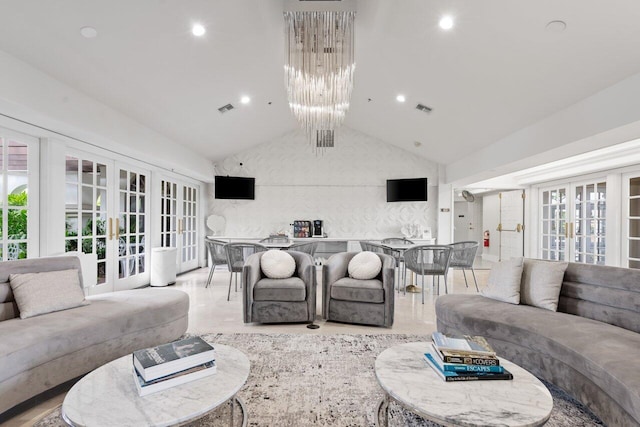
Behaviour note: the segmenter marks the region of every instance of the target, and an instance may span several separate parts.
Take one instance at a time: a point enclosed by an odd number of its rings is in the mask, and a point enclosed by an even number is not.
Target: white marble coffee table
[[[237,402],[242,412],[242,425],[245,426],[247,418],[243,402],[236,394],[246,382],[250,369],[250,362],[244,353],[232,347],[214,343],[217,367],[216,374],[143,397],[139,396],[135,386],[132,371],[132,356],[128,355],[113,361],[88,374],[72,387],[65,398],[62,407],[62,414],[65,421],[72,426],[165,426],[178,424],[199,418],[226,402],[230,402],[231,424],[233,426],[234,406]]]
[[[513,363],[501,358],[500,363],[513,374],[514,380],[496,381],[444,382],[421,357],[428,348],[427,341],[397,345],[382,352],[377,358],[375,364],[375,373],[379,383],[385,393],[385,397],[376,410],[379,425],[383,422],[388,426],[388,405],[392,399],[408,410],[426,419],[448,426],[538,426],[544,424],[549,418],[553,405],[553,401],[549,391],[539,380],[526,370]]]

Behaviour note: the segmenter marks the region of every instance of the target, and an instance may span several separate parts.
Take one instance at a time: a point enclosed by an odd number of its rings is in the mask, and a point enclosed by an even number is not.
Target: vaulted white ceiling
[[[355,90],[345,125],[446,165],[640,71],[640,0],[481,0],[360,0],[357,5]],[[283,72],[284,42],[283,0],[0,0],[0,49],[215,161],[269,140],[298,127],[286,103]],[[443,14],[453,14],[457,25],[446,33],[437,26]],[[189,32],[192,22],[200,22],[208,28],[205,37],[196,40]],[[565,20],[568,29],[560,34],[545,29],[548,21]],[[98,29],[97,38],[84,39],[78,30],[86,25]],[[237,108],[223,115],[216,109],[230,102]],[[434,109],[429,115],[414,108],[420,102]],[[396,103],[395,96],[401,92],[408,98],[404,104]],[[242,94],[252,97],[249,106],[238,102]]]

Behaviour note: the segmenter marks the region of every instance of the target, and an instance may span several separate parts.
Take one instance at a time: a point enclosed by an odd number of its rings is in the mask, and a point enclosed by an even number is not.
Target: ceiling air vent
[[[429,107],[422,104],[417,104],[416,109],[425,113],[429,113],[432,112],[432,108]]]
[[[334,130],[317,130],[316,137],[316,148],[334,148]]]
[[[234,107],[232,104],[228,104],[221,107],[217,110],[222,114],[223,114],[235,108]]]

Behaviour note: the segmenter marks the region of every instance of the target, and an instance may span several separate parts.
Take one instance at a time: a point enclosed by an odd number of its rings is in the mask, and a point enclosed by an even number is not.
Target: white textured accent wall
[[[400,235],[401,225],[418,223],[436,233],[438,164],[381,141],[348,128],[343,128],[336,138],[335,147],[329,149],[322,155],[315,155],[301,131],[295,131],[275,140],[229,158],[216,165],[216,174],[223,175],[256,177],[255,201],[235,201],[214,199],[213,185],[208,188],[210,214],[222,215],[226,220],[225,236],[258,237],[277,232],[289,232],[292,221],[322,219],[329,237],[379,238]],[[429,183],[428,202],[386,203],[386,179],[427,177]]]

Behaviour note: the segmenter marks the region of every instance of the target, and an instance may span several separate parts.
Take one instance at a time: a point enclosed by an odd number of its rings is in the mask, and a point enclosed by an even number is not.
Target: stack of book
[[[514,376],[507,370],[501,366],[494,350],[482,336],[466,336],[462,338],[454,338],[448,337],[435,331],[432,335],[432,341],[428,350],[424,355],[425,360],[442,379],[446,381],[501,380],[511,380]]]
[[[170,388],[174,386],[215,374],[216,370],[215,352],[214,348],[199,337],[193,337],[158,346],[133,352],[133,375],[139,395],[143,396]]]

